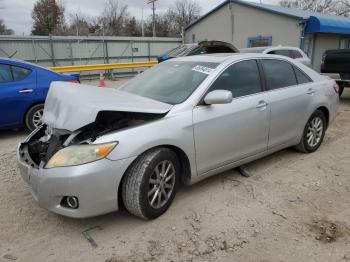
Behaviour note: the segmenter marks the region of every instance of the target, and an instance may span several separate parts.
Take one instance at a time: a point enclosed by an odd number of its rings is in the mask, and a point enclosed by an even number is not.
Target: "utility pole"
[[[148,0],[148,4],[152,4],[153,18],[153,37],[156,37],[156,22],[155,9],[156,11],[155,6],[155,2],[159,0]]]
[[[142,37],[146,36],[145,35],[144,30],[144,8],[142,8],[142,18],[141,23],[142,33]]]
[[[156,23],[155,19],[156,21],[155,16],[155,1],[153,1],[152,6],[153,4],[152,10],[153,8],[153,37],[156,37]]]

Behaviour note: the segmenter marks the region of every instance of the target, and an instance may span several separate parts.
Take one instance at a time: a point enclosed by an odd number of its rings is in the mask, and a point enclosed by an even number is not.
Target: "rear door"
[[[312,104],[311,102],[315,92],[313,84],[306,74],[287,61],[274,59],[262,59],[261,63],[265,73],[266,85],[269,91],[268,96],[270,103],[271,116],[270,117],[270,124],[269,141],[268,145],[269,149],[286,144],[294,143],[298,143],[303,129],[309,116],[309,109]]]
[[[218,167],[224,166],[231,163],[259,153],[267,150],[269,120],[269,115],[267,95],[263,90],[258,65],[256,60],[246,60],[234,64],[225,70],[211,86],[209,91],[220,90],[228,90],[232,92],[234,98],[231,104],[215,105],[202,105],[195,107],[193,111],[194,133],[198,174],[202,174]]]
[[[35,97],[36,81],[36,77],[35,72],[28,68],[21,67],[7,64],[0,64],[0,110],[1,114],[0,119],[0,127],[2,128],[18,126],[22,125],[24,119],[24,115],[29,106],[32,104]]]

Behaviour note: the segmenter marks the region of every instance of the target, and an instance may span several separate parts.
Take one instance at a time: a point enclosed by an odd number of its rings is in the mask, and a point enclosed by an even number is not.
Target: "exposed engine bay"
[[[42,127],[35,131],[29,140],[21,145],[20,150],[20,155],[26,163],[36,168],[44,166],[56,152],[71,145],[90,144],[94,142],[97,138],[114,131],[130,128],[152,121],[162,118],[165,114],[142,113],[132,112],[102,111],[98,113],[95,121],[73,132],[59,129],[53,129],[44,124]]]

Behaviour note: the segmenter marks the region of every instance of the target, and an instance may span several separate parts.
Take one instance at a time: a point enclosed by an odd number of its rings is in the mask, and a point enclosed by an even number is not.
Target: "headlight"
[[[88,163],[99,160],[104,158],[114,149],[118,142],[113,142],[115,143],[111,143],[92,145],[94,144],[88,145],[75,145],[67,147],[57,152],[48,162],[44,168],[47,169],[58,167],[63,167],[80,165]]]

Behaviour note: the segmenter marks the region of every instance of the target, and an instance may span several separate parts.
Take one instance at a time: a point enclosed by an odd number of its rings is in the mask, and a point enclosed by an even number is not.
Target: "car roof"
[[[222,64],[220,63],[235,61],[244,59],[255,58],[282,58],[289,61],[289,60],[291,60],[286,57],[275,55],[270,55],[254,53],[219,53],[215,54],[209,54],[197,55],[193,56],[181,57],[170,60],[168,61],[179,61],[198,62],[202,62],[217,63]]]
[[[0,57],[0,63],[6,63],[20,66],[27,67],[25,66],[32,68],[40,68],[40,69],[52,72],[55,72],[47,68],[43,67],[39,65],[24,61],[19,59],[13,58],[8,58]]]

